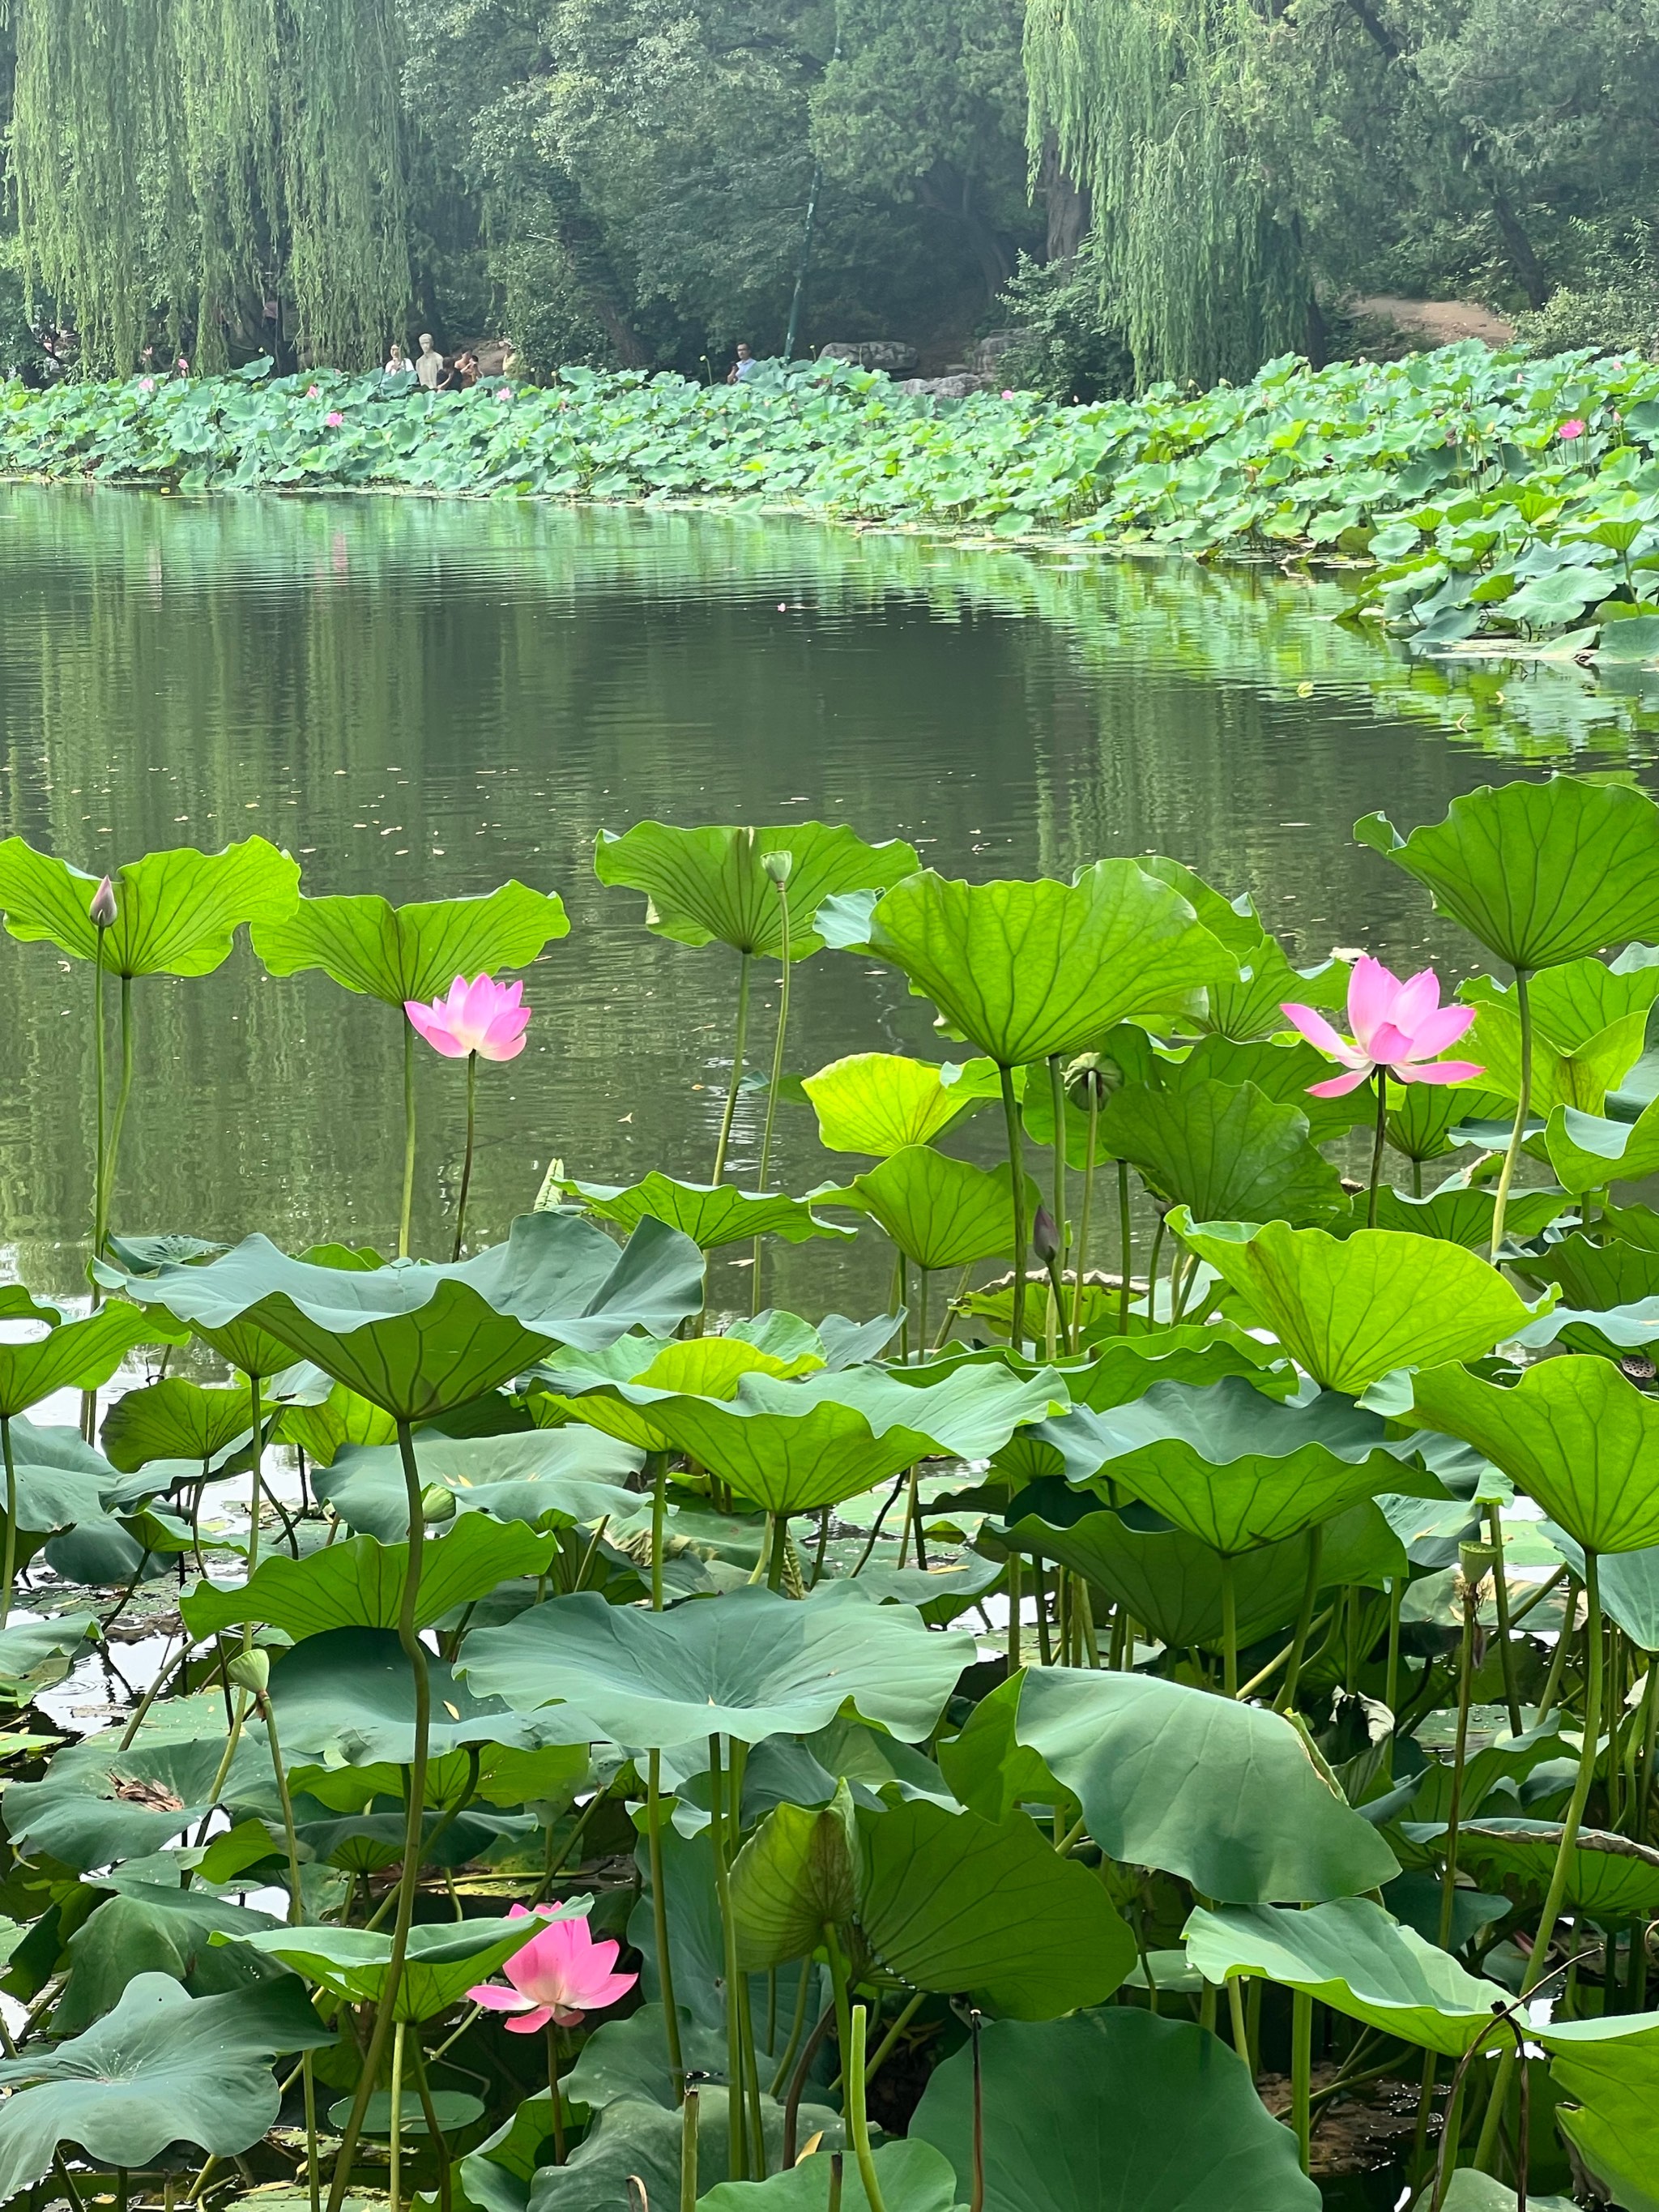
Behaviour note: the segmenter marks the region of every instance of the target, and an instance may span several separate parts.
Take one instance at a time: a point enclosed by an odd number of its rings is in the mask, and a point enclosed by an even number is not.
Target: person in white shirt
[[[431,333],[422,333],[419,338],[420,351],[415,365],[416,376],[422,387],[428,392],[441,390],[447,380],[444,356],[435,349]]]

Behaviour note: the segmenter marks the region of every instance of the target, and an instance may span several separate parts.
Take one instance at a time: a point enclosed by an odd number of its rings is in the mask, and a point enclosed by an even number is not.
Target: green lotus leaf
[[[1014,1229],[1012,1176],[1006,1166],[988,1171],[918,1144],[899,1151],[875,1169],[855,1176],[848,1194],[876,1220],[908,1261],[925,1269],[960,1267],[979,1260],[1013,1255]],[[1026,1177],[1027,1218],[1032,1218],[1040,1199],[1035,1184]]]
[[[1438,1239],[1483,1255],[1490,1247],[1495,1196],[1490,1189],[1451,1182],[1425,1197],[1416,1198],[1385,1186],[1377,1191],[1376,1229]],[[1506,1236],[1520,1241],[1541,1234],[1566,1204],[1563,1191],[1546,1188],[1511,1191],[1506,1207]],[[1356,1194],[1351,1206],[1353,1230],[1365,1227],[1369,1199],[1364,1192]]]
[[[1050,2022],[994,2021],[981,2033],[985,2212],[1319,2212],[1320,2191],[1298,2169],[1295,2139],[1262,2106],[1246,2067],[1216,2036],[1188,2022],[1160,2020],[1140,2009],[1111,2007]],[[951,2160],[963,2200],[975,2193],[973,2052],[964,2045],[934,2070],[912,2122],[908,2139],[931,2142]]]
[[[161,975],[190,977],[210,974],[228,957],[239,925],[277,922],[296,907],[299,863],[257,836],[208,855],[191,848],[153,853],[114,872],[117,919],[102,935],[102,961],[106,971],[126,977]],[[21,836],[0,842],[0,899],[9,933],[22,941],[48,941],[76,958],[96,959],[100,933],[90,919],[90,902],[100,879],[31,848]]]
[[[799,961],[818,951],[825,942],[812,926],[821,903],[829,896],[886,888],[910,874],[919,865],[914,847],[897,840],[868,845],[846,824],[803,823],[766,828],[708,825],[687,830],[647,819],[618,836],[600,830],[595,842],[594,870],[601,883],[643,891],[647,897],[647,926],[654,933],[694,947],[717,941],[750,955],[777,958],[782,949],[781,901],[763,862],[769,854],[787,852],[790,958]]]
[[[1243,1376],[1271,1396],[1294,1394],[1297,1378],[1275,1347],[1267,1346],[1236,1323],[1224,1321],[1140,1328],[1140,1332],[1097,1340],[1087,1363],[1060,1369],[1073,1405],[1101,1413],[1139,1397],[1154,1382],[1165,1382],[1204,1385],[1230,1375]]]
[[[1581,1310],[1613,1310],[1659,1296],[1659,1252],[1613,1237],[1600,1242],[1578,1231],[1546,1243],[1540,1250],[1518,1255],[1512,1263],[1516,1272],[1539,1284],[1558,1284],[1565,1304]]]
[[[1577,1054],[1594,1038],[1634,1014],[1644,1018],[1659,996],[1659,948],[1632,943],[1611,963],[1592,957],[1548,968],[1528,988],[1534,1031],[1564,1053]],[[1460,999],[1513,1006],[1513,988],[1484,976],[1474,978],[1460,988]]]
[[[1659,1100],[1646,1108],[1634,1124],[1608,1120],[1562,1104],[1550,1109],[1542,1140],[1552,1168],[1563,1188],[1575,1194],[1601,1188],[1616,1181],[1639,1181],[1659,1170]]]
[[[621,1486],[640,1464],[640,1452],[586,1427],[459,1440],[424,1431],[413,1440],[422,1488],[441,1487],[453,1492],[457,1516],[481,1514],[538,1528],[592,1525],[608,1517],[619,1523],[647,1503]],[[400,1453],[395,1445],[344,1447],[314,1481],[315,1491],[349,1527],[389,1544],[404,1541],[409,1533],[408,1498]]]
[[[1470,1443],[1530,1496],[1581,1545],[1595,1553],[1632,1552],[1659,1545],[1659,1404],[1635,1388],[1610,1361],[1583,1355],[1539,1361],[1509,1389],[1480,1382],[1458,1365],[1419,1371],[1412,1380],[1415,1412],[1429,1424]]]
[[[0,1340],[0,1417],[15,1417],[60,1389],[93,1389],[107,1382],[136,1343],[155,1340],[155,1324],[138,1308],[121,1303],[108,1304],[79,1320],[63,1322],[56,1309],[37,1305],[23,1293],[3,1318],[48,1323],[46,1334],[32,1341]]]
[[[488,1979],[549,1920],[584,1917],[592,1905],[591,1897],[566,1899],[556,1911],[512,1917],[416,1923],[409,1931],[407,1955],[397,1996],[396,2016],[407,2022],[429,2019],[461,2000],[469,1987]],[[240,1939],[351,2003],[377,2002],[385,1984],[393,1943],[392,1929],[328,1926],[306,1926],[253,1932]]]
[[[686,1235],[703,1252],[763,1235],[778,1235],[792,1244],[818,1237],[854,1236],[857,1231],[823,1220],[812,1212],[813,1200],[830,1195],[816,1192],[800,1200],[781,1194],[742,1191],[732,1183],[712,1186],[678,1182],[654,1170],[635,1184],[619,1187],[555,1178],[554,1187],[578,1198],[587,1213],[632,1231],[644,1219],[659,1220]]]
[[[1659,1850],[1616,1834],[1581,1826],[1569,1856],[1564,1905],[1604,1927],[1619,1927],[1659,1911]],[[1549,1888],[1564,1832],[1559,1824],[1517,1817],[1483,1817],[1464,1822],[1459,1828],[1458,1860],[1492,1887],[1510,1881],[1529,1896],[1541,1897]],[[1443,1828],[1422,1832],[1414,1822],[1406,1831],[1413,1841],[1433,1842],[1444,1834]]]
[[[1449,1133],[1462,1122],[1512,1117],[1513,1103],[1497,1092],[1474,1084],[1448,1085],[1418,1084],[1390,1086],[1386,1128],[1389,1142],[1408,1158],[1419,1163],[1443,1157],[1453,1148]]]
[[[20,1623],[0,1631],[0,1705],[29,1705],[42,1689],[52,1686],[69,1674],[88,1636],[98,1627],[98,1615],[91,1613],[63,1613],[50,1620]],[[56,1740],[47,1737],[33,1740],[46,1745]]]
[[[1093,1871],[1057,1853],[1025,1813],[1012,1809],[997,1822],[920,1799],[860,1820],[865,1855],[858,1917],[867,1943],[880,1963],[913,1987],[965,1995],[1000,2014],[1026,2020],[1048,2019],[1109,1997],[1135,1963],[1135,1942]]]
[[[338,1382],[332,1384],[325,1401],[314,1405],[295,1404],[284,1407],[273,1425],[272,1440],[296,1447],[319,1467],[329,1467],[343,1447],[349,1443],[370,1446],[390,1443],[397,1435],[394,1417]]]
[[[1179,1059],[1160,1055],[1152,1063],[1147,1079],[1164,1091],[1178,1093],[1191,1086],[1213,1082],[1233,1087],[1249,1083],[1277,1104],[1294,1107],[1306,1118],[1313,1143],[1320,1146],[1342,1137],[1355,1127],[1375,1120],[1375,1090],[1366,1085],[1335,1098],[1316,1097],[1310,1087],[1329,1079],[1332,1064],[1299,1035],[1242,1042],[1216,1034],[1201,1037]]]
[[[1546,1115],[1561,1104],[1593,1115],[1601,1114],[1608,1091],[1622,1081],[1641,1056],[1647,1017],[1639,1010],[1620,1018],[1566,1052],[1534,1028],[1528,1100],[1532,1110]],[[1479,1001],[1477,1018],[1460,1048],[1479,1057],[1481,1088],[1497,1093],[1507,1102],[1506,1118],[1511,1117],[1521,1087],[1521,1029],[1518,1015],[1505,998]]]
[[[959,2212],[956,2174],[943,2154],[921,2140],[896,2139],[875,2146],[872,2155],[884,2212]],[[700,2195],[697,2203],[709,2212],[829,2212],[831,2198],[831,2155],[821,2148],[811,2155],[802,2154],[794,2165],[759,2182],[722,2182]],[[870,2212],[858,2161],[844,2155],[836,2199],[842,2212]]]
[[[1479,2045],[1509,2040],[1493,2011],[1509,2002],[1510,1993],[1497,1984],[1470,1975],[1450,1957],[1366,1898],[1347,1897],[1296,1912],[1264,1905],[1194,1911],[1183,1933],[1189,1959],[1206,1979],[1219,1984],[1232,1976],[1256,1976],[1299,1991],[1388,2035],[1454,2059]]]
[[[1514,2191],[1500,2182],[1468,2166],[1455,2170],[1449,2178],[1442,2212],[1518,2212],[1520,2201]],[[1572,2199],[1554,2196],[1540,2197],[1529,2190],[1527,2203],[1528,2212],[1577,2212]]]
[[[909,1741],[925,1738],[975,1647],[970,1635],[933,1632],[909,1607],[870,1604],[848,1585],[830,1583],[805,1603],[751,1587],[660,1613],[611,1607],[592,1593],[557,1598],[528,1610],[503,1627],[475,1631],[463,1644],[456,1668],[477,1694],[500,1696],[516,1710],[531,1712],[557,1699],[568,1704],[568,1722],[637,1748],[672,1747],[721,1734],[750,1744],[775,1734],[805,1735],[826,1725],[845,1705]]]
[[[826,1923],[842,1929],[853,1921],[858,1909],[861,1881],[861,1849],[852,1796],[845,1780],[841,1780],[830,1804],[812,1808],[783,1802],[766,1815],[738,1854],[731,1869],[731,1909],[737,1936],[738,1965],[746,1972],[769,1969],[810,1957],[823,1942]]]
[[[1183,865],[1161,856],[1140,860],[1144,871],[1174,888],[1193,905],[1200,922],[1225,945],[1239,964],[1238,976],[1211,986],[1200,1026],[1227,1039],[1245,1041],[1264,1037],[1284,1028],[1282,1005],[1287,1000],[1322,1007],[1340,1007],[1345,1002],[1350,970],[1347,963],[1334,958],[1305,970],[1295,969],[1278,941],[1266,930],[1248,894],[1231,901]]]
[[[406,1420],[430,1419],[484,1394],[544,1356],[555,1342],[601,1349],[636,1327],[665,1336],[702,1304],[702,1258],[689,1239],[653,1220],[643,1223],[622,1249],[594,1223],[550,1211],[517,1218],[506,1241],[453,1267],[404,1261],[369,1271],[347,1272],[289,1258],[257,1234],[206,1265],[161,1269],[142,1293],[198,1328],[248,1319],[362,1397]]]
[[[214,1717],[218,1734],[173,1740],[142,1738],[123,1751],[118,1729],[61,1747],[41,1780],[9,1784],[6,1808],[7,1833],[19,1856],[48,1856],[77,1870],[112,1865],[156,1852],[208,1814],[211,1788],[226,1745],[222,1705]],[[223,1788],[222,1802],[281,1817],[268,1749],[251,1727],[244,1729]]]
[[[98,1905],[67,1940],[71,1971],[52,2017],[52,2031],[58,2036],[80,2033],[114,2007],[127,1985],[141,1972],[163,1973],[198,1998],[232,1993],[264,1983],[281,1969],[240,1948],[234,1940],[242,1933],[277,1924],[271,1915],[191,1890],[137,1883]],[[228,1947],[210,1945],[209,1938],[216,1930],[234,1939]]]
[[[227,1589],[200,1583],[180,1601],[180,1610],[192,1635],[201,1641],[225,1628],[252,1621],[276,1627],[295,1640],[343,1626],[392,1628],[397,1625],[408,1571],[409,1546],[405,1541],[383,1545],[370,1534],[359,1534],[295,1559],[280,1553],[265,1559],[246,1583]],[[505,1578],[544,1574],[557,1549],[556,1531],[540,1535],[517,1520],[503,1523],[476,1513],[457,1516],[448,1534],[424,1541],[416,1610],[416,1626],[428,1626],[451,1610],[485,1595]]]
[[[431,1000],[446,994],[455,978],[526,966],[538,957],[547,943],[568,934],[568,922],[561,899],[512,881],[487,895],[393,907],[375,895],[302,896],[284,918],[257,921],[252,933],[255,952],[271,974],[282,977],[319,968],[347,990],[371,996],[401,1010],[405,1000]]]
[[[725,1401],[734,1398],[741,1376],[752,1374],[786,1378],[819,1369],[823,1362],[816,1352],[786,1358],[731,1334],[686,1340],[662,1346],[635,1337],[624,1338],[604,1354],[559,1354],[555,1364],[532,1372],[550,1386],[548,1395],[532,1396],[532,1411],[539,1419],[544,1409],[559,1419],[579,1421],[644,1453],[661,1453],[675,1449],[673,1439],[650,1418],[649,1409],[662,1395]]]
[[[1308,1117],[1296,1106],[1275,1103],[1253,1085],[1199,1081],[1172,1091],[1139,1085],[1124,1087],[1108,1100],[1101,1115],[1103,1135],[1115,1157],[1128,1158],[1162,1200],[1186,1206],[1202,1221],[1286,1219],[1297,1226],[1329,1218],[1346,1205],[1340,1175],[1310,1141]]]
[[[1630,1351],[1651,1346],[1659,1336],[1659,1295],[1610,1309],[1559,1306],[1519,1334],[1515,1342],[1526,1352],[1536,1352],[1557,1342],[1574,1352],[1620,1361]]]
[[[35,1425],[19,1416],[9,1422],[16,1494],[17,1529],[36,1535],[106,1519],[109,1502],[124,1489],[115,1469],[71,1428]]]
[[[1403,841],[1381,813],[1355,823],[1355,838],[1386,855],[1428,887],[1437,910],[1459,921],[1486,947],[1518,971],[1532,972],[1583,958],[1606,945],[1659,932],[1659,811],[1644,794],[1631,787],[1553,775],[1543,783],[1519,781],[1459,796],[1442,823],[1417,828]]]
[[[905,973],[914,994],[933,1000],[950,1028],[1005,1068],[1089,1049],[1126,1016],[1188,1007],[1203,987],[1236,974],[1236,963],[1214,937],[1199,926],[1187,901],[1127,860],[1101,860],[1068,884],[1048,879],[968,885],[924,871],[885,893],[873,909],[869,949]]]
[[[1291,1538],[1380,1491],[1413,1488],[1400,1463],[1411,1444],[1389,1441],[1386,1423],[1338,1392],[1321,1392],[1290,1403],[1271,1400],[1241,1377],[1227,1377],[1200,1389],[1173,1382],[1155,1384],[1137,1401],[1103,1414],[1075,1413],[1048,1425],[1052,1432],[1085,1423],[1068,1473],[1099,1455],[1085,1480],[1103,1478],[1144,1500],[1170,1522],[1224,1553],[1236,1553]]]
[[[252,1436],[252,1397],[246,1386],[208,1389],[179,1376],[168,1377],[128,1391],[109,1408],[99,1434],[110,1463],[122,1472],[136,1472],[150,1462],[161,1459],[194,1461],[204,1467],[218,1463],[246,1443]]]
[[[276,2056],[331,2042],[337,2031],[321,2024],[298,1984],[286,1978],[240,1992],[195,2000],[165,1973],[141,1973],[128,1984],[113,2010],[80,2037],[0,2062],[0,2083],[12,2090],[0,2107],[0,2191],[10,2198],[48,2173],[59,2143],[78,2145],[96,2165],[124,2168],[149,2165],[169,2142],[184,2140],[216,2156],[229,2157],[252,2147],[276,2121],[281,2100],[270,2065]]]
[[[867,1053],[839,1059],[804,1080],[802,1086],[817,1116],[820,1142],[829,1150],[887,1158],[908,1146],[929,1144],[987,1101],[1000,1096],[1000,1082],[993,1062],[934,1065],[897,1054]]]
[[[1601,2182],[1625,2212],[1659,2212],[1655,2176],[1659,2173],[1659,2037],[1654,2014],[1553,2023],[1541,2039],[1553,2056],[1552,2084],[1563,2096],[1577,2100],[1576,2109],[1558,2107],[1558,2123],[1589,2172]]]
[[[681,2183],[682,2114],[652,2100],[623,2097],[605,2106],[564,2165],[536,2167],[523,2202],[513,2212],[617,2212],[631,2200],[630,2181],[636,2179],[652,2207],[672,2206]],[[726,2088],[708,2084],[699,2089],[699,2173],[705,2177],[730,2172]],[[781,2167],[785,2117],[783,2106],[763,2092],[758,2102],[769,2170]],[[824,2108],[807,2104],[798,2116],[798,2134],[805,2139],[823,2130],[827,2142],[839,2148],[841,2131],[839,2118]],[[748,2140],[753,2144],[753,2118],[748,2120]],[[477,2172],[478,2161],[471,2162],[468,2174]],[[855,2202],[844,2191],[843,2203]]]
[[[1659,1547],[1609,1555],[1599,1564],[1598,1582],[1603,1611],[1639,1649],[1650,1654],[1659,1653]],[[1583,1547],[1555,1524],[1547,1522],[1542,1528],[1582,1581],[1585,1565]]]
[[[151,1273],[162,1263],[184,1263],[192,1260],[215,1256],[228,1249],[222,1243],[202,1239],[182,1232],[124,1237],[110,1233],[107,1248],[124,1271],[136,1275]]]
[[[1170,1227],[1234,1288],[1294,1358],[1324,1388],[1356,1395],[1394,1370],[1480,1357],[1547,1310],[1547,1300],[1528,1308],[1498,1272],[1473,1255],[1442,1241],[1379,1231],[1361,1231],[1340,1241],[1320,1230],[1218,1222],[1199,1224],[1179,1212],[1170,1216]]]
[[[1089,1833],[1108,1856],[1181,1875],[1210,1899],[1229,1903],[1314,1903],[1364,1892],[1393,1877],[1397,1863],[1377,1831],[1334,1795],[1295,1728],[1277,1714],[1153,1677],[1054,1669],[1024,1674],[1016,1731],[1082,1803]]]

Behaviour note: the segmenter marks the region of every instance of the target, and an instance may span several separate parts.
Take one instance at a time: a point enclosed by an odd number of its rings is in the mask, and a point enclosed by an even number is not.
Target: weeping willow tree
[[[16,45],[11,171],[27,273],[76,319],[88,366],[124,374],[158,328],[191,339],[199,367],[223,366],[234,333],[270,334],[270,301],[308,358],[356,367],[374,359],[390,331],[400,328],[409,287],[393,0],[9,0]]]
[[[1254,65],[1268,26],[1252,0],[1028,0],[1024,47],[1029,92],[1029,136],[1034,162],[1048,149],[1092,196],[1095,252],[1112,314],[1122,323],[1139,380],[1212,381],[1249,375],[1271,356],[1306,343],[1313,308],[1310,281],[1294,222],[1275,206],[1269,179],[1251,149],[1249,125]]]

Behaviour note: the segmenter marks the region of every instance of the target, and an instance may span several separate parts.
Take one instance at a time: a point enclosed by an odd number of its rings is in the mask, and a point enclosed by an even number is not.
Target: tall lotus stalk
[[[1507,1201],[1525,1133],[1530,1103],[1533,1063],[1533,1024],[1527,972],[1518,968],[1515,972],[1516,1006],[1519,1029],[1519,1081],[1516,1114],[1495,1193],[1490,1255],[1496,1265],[1504,1234]]]
[[[106,875],[100,883],[90,902],[89,915],[97,933],[94,973],[94,1030],[96,1098],[96,1141],[93,1238],[93,1258],[101,1257],[106,1229],[108,1208],[107,1086],[103,1001],[106,937],[117,918],[117,903],[112,879]]]
[[[767,1190],[777,1100],[782,1079],[790,1000],[790,913],[787,888],[793,857],[787,850],[766,853],[762,860],[763,870],[776,889],[779,901],[781,964],[778,1019],[762,1141],[757,1189]],[[752,1261],[751,1315],[758,1315],[762,1307],[763,1271],[763,1237],[754,1239]]]
[[[1013,1281],[1009,1343],[1016,1352],[1023,1350],[1024,1340],[1024,1310],[1029,1233],[1027,1220],[1024,1167],[1018,1103],[1016,1097],[1012,1067],[1002,1065],[1000,1073],[1012,1187],[1013,1247]]]
[[[463,975],[455,977],[446,997],[431,1002],[405,1001],[409,1025],[404,1033],[406,1066],[412,1059],[412,1039],[416,1031],[445,1058],[466,1060],[466,1137],[451,1264],[460,1260],[475,1146],[477,1063],[480,1058],[494,1062],[510,1060],[522,1052],[532,1010],[522,1003],[523,984],[517,980],[507,986],[482,973],[470,982]],[[413,1168],[407,1165],[399,1245],[399,1256],[407,1256],[412,1186],[408,1177]],[[413,1081],[406,1081],[407,1142],[412,1146],[414,1129]]]

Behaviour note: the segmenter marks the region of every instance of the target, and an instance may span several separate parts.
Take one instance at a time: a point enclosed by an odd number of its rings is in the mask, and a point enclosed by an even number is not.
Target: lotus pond
[[[865,2206],[896,2212],[1311,2212],[1326,2206],[1650,2205],[1659,2160],[1659,2013],[1648,2009],[1659,1907],[1659,1106],[1646,1042],[1659,989],[1659,836],[1642,700],[1559,666],[1493,678],[1391,656],[1332,621],[1322,588],[816,535],[775,520],[526,514],[368,502],[248,508],[16,489],[0,494],[0,650],[10,807],[0,868],[13,1024],[0,1370],[2,2201],[590,2212]]]

